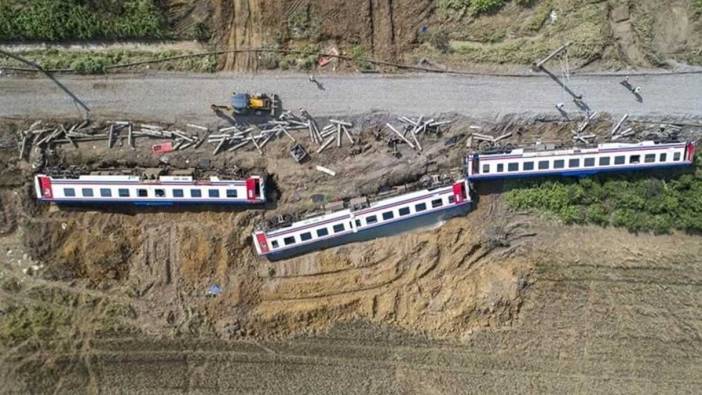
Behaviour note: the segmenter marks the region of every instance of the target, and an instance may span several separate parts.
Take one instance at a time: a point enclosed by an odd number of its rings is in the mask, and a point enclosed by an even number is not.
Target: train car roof
[[[637,143],[603,143],[596,146],[584,147],[575,147],[552,149],[533,149],[518,148],[499,152],[477,153],[480,157],[503,156],[515,156],[522,155],[527,157],[531,157],[564,155],[574,153],[597,153],[601,151],[607,151],[619,149],[643,148],[647,147],[677,145],[685,144],[685,142],[671,142],[661,143],[653,141],[645,141]]]

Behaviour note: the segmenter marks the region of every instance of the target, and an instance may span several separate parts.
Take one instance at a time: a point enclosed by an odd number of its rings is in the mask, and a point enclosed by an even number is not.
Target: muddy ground
[[[499,184],[480,188],[476,210],[439,227],[369,242],[348,245],[272,264],[255,257],[249,234],[256,224],[273,214],[314,210],[313,195],[322,194],[327,201],[413,180],[428,172],[444,172],[459,165],[471,125],[492,136],[513,132],[512,143],[568,140],[573,123],[505,118],[490,122],[437,114],[455,122],[440,136],[423,138],[424,152],[420,155],[403,146],[398,159],[376,131],[391,115],[376,114],[355,118],[357,143],[314,155],[310,163],[296,166],[287,154],[288,141],[281,139],[266,147],[265,157],[253,150],[211,156],[211,147],[168,155],[170,166],[187,167],[208,156],[213,168],[267,169],[280,197],[265,210],[193,209],[109,209],[59,208],[36,204],[31,196],[31,163],[18,162],[15,149],[1,151],[0,315],[1,377],[9,391],[73,393],[77,391],[204,392],[378,392],[415,393],[438,392],[645,392],[699,392],[700,367],[699,268],[702,246],[698,236],[676,234],[663,236],[635,235],[622,230],[565,226],[548,219],[510,211],[503,205]],[[61,147],[52,160],[92,168],[118,165],[154,166],[159,162],[148,150],[154,141],[141,141],[133,151],[124,144],[108,150],[103,142]],[[13,140],[15,130],[28,126],[28,121],[4,122],[1,142]],[[605,137],[613,123],[604,116],[591,130]],[[316,163],[337,169],[336,178],[313,170]],[[699,137],[698,127],[682,127],[681,137]],[[206,296],[211,284],[219,284],[224,292],[217,297]],[[634,124],[644,134],[651,124]]]

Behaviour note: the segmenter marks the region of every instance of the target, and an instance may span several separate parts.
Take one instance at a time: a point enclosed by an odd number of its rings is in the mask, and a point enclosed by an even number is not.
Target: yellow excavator
[[[230,105],[226,106],[216,105],[215,104],[211,105],[212,110],[216,112],[226,112],[231,111],[235,115],[245,115],[253,113],[257,115],[268,113],[271,115],[275,115],[278,100],[277,95],[258,94],[238,93],[233,91],[230,101]]]

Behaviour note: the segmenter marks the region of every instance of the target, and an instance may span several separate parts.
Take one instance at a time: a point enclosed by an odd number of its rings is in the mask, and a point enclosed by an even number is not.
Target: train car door
[[[466,200],[467,196],[466,189],[466,183],[463,181],[459,182],[458,182],[453,185],[454,203],[457,204],[461,203]]]
[[[468,159],[466,164],[466,168],[468,175],[468,176],[475,175],[479,175],[479,155],[477,154],[473,154],[468,156]]]
[[[257,177],[250,177],[246,180],[247,200],[252,201],[261,199],[261,179]]]
[[[694,143],[688,143],[686,147],[686,155],[685,159],[690,162],[694,161],[695,147]]]
[[[40,176],[39,179],[39,183],[41,194],[40,198],[48,199],[52,199],[53,198],[52,191],[51,179],[48,177],[44,176]]]
[[[258,245],[260,253],[265,254],[269,252],[269,249],[266,236],[265,233],[261,232],[256,232],[255,237],[256,235],[256,241]]]

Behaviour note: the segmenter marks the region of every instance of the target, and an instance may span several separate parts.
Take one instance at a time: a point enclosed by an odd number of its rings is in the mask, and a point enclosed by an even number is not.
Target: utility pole
[[[10,52],[5,51],[0,48],[0,54],[16,60],[23,63],[28,65],[34,68],[45,75],[50,79],[69,96],[73,99],[72,100],[85,110],[85,114],[84,119],[89,119],[90,115],[90,109],[76,96],[66,87],[60,82],[50,73],[42,68],[40,65]]]

